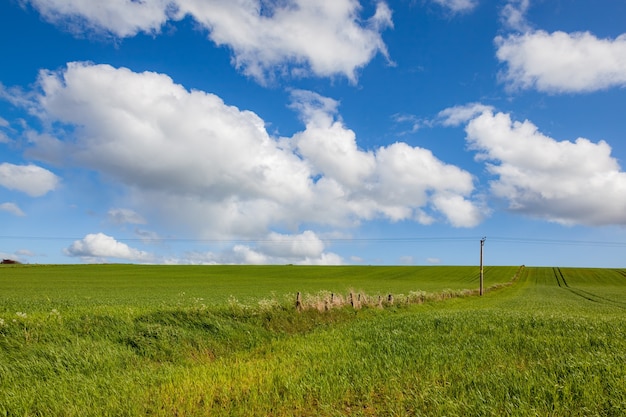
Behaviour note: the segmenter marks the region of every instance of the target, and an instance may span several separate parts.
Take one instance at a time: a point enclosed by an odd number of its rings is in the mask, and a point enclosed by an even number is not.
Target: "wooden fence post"
[[[299,312],[300,311],[302,310],[302,306],[301,293],[299,292],[297,292],[296,301],[296,308]]]

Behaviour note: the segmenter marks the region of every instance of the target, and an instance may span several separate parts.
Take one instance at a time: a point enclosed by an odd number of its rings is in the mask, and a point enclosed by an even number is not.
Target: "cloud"
[[[0,116],[0,143],[8,143],[11,141],[7,134],[1,130],[1,129],[5,129],[10,127],[10,126],[9,122],[5,119],[1,117]],[[2,86],[0,82],[0,90],[1,90],[2,90]],[[3,97],[1,91],[0,92],[0,97]]]
[[[442,126],[459,126],[466,123],[484,112],[492,110],[491,106],[484,105],[480,103],[470,103],[470,104],[451,107],[443,110],[438,113],[437,120]]]
[[[380,35],[381,31],[391,26],[391,11],[385,3],[379,2],[374,16],[362,25],[359,20],[360,3],[354,0],[295,0],[283,2],[252,3],[245,1],[217,1],[208,3],[198,0],[178,0],[182,12],[192,16],[205,27],[210,29],[209,38],[217,44],[229,46],[234,52],[233,63],[247,74],[262,81],[270,74],[287,71],[296,76],[311,72],[318,76],[330,76],[342,74],[352,81],[356,81],[356,70],[366,64],[379,52],[386,56],[386,47]]]
[[[5,259],[13,260],[16,261],[20,262],[22,261],[17,254],[14,253],[12,254],[0,251],[0,259],[4,260]]]
[[[411,219],[428,225],[436,220],[432,216],[443,215],[444,219],[456,227],[472,227],[478,224],[482,219],[478,205],[468,198],[474,190],[473,177],[467,172],[453,165],[443,163],[427,149],[409,146],[405,143],[399,142],[388,146],[379,148],[376,153],[377,165],[374,180],[370,183],[363,184],[362,192],[366,195],[370,194],[381,207],[377,208],[393,220],[406,220]],[[426,208],[432,209],[427,212]]]
[[[104,65],[92,65],[73,63],[62,74],[44,72],[39,82],[43,91],[39,104],[46,117],[76,126],[76,131],[56,140],[54,146],[34,140],[35,147],[30,154],[46,160],[50,148],[54,149],[52,159],[58,154],[64,155],[66,162],[98,171],[128,187],[145,214],[160,213],[166,222],[186,223],[197,232],[208,231],[230,234],[245,234],[264,233],[268,224],[290,217],[288,213],[300,200],[304,204],[312,198],[312,185],[308,168],[297,155],[284,151],[265,130],[263,121],[256,114],[227,105],[217,96],[199,91],[188,91],[164,75],[152,73],[137,73]]]
[[[358,256],[353,256],[355,255],[351,256],[350,257],[350,261],[355,264],[357,264],[364,263],[365,261],[364,259]]]
[[[33,257],[37,255],[31,251],[27,249],[20,249],[15,252],[16,255],[20,257]]]
[[[21,0],[33,6],[48,22],[68,28],[75,33],[91,32],[102,33],[110,33],[118,37],[126,37],[133,36],[140,32],[151,33],[158,33],[161,27],[175,10],[175,3],[169,0],[132,1],[124,0],[111,0],[95,3],[89,1],[75,0]]]
[[[387,57],[386,47],[381,37],[381,32],[392,26],[391,11],[385,2],[378,2],[373,16],[365,20],[360,17],[361,7],[357,0],[291,0],[276,2],[252,0],[165,0],[139,1],[117,0],[101,2],[92,2],[81,0],[23,0],[31,3],[47,20],[59,25],[70,26],[77,34],[86,31],[109,33],[117,37],[133,36],[140,32],[158,33],[163,24],[170,19],[177,20],[190,16],[208,31],[208,36],[215,44],[229,47],[233,53],[233,64],[246,74],[263,83],[277,74],[290,74],[298,77],[312,74],[323,77],[343,75],[355,83],[357,70],[366,65],[378,52]]]
[[[333,100],[323,97],[311,92],[296,91],[292,96],[296,104],[291,106],[299,110],[301,117],[306,124],[306,130],[294,136],[295,144],[300,154],[310,161],[315,174],[322,174],[350,187],[356,187],[372,174],[376,164],[375,157],[372,152],[363,152],[358,149],[354,132],[345,128],[341,122],[335,119],[338,103]]]
[[[320,256],[324,249],[324,244],[313,231],[306,231],[298,235],[286,235],[273,232],[269,234],[268,239],[260,242],[259,247],[261,251],[272,256],[285,257],[296,257],[315,258]]]
[[[116,241],[113,237],[100,233],[86,235],[82,240],[77,240],[69,247],[64,250],[65,254],[72,257],[79,257],[91,262],[101,262],[111,258],[140,262],[153,262],[154,256],[146,252],[132,248],[121,242]]]
[[[399,257],[399,261],[400,263],[406,265],[411,265],[415,264],[415,257],[413,256],[407,255]]]
[[[162,238],[156,232],[135,228],[134,233],[141,239],[143,243],[154,243],[161,242]]]
[[[427,225],[435,220],[422,209],[428,207],[445,216],[450,223],[459,227],[472,227],[481,221],[480,210],[467,198],[473,192],[473,178],[469,173],[455,166],[443,163],[428,150],[399,142],[370,151],[360,150],[357,145],[355,133],[344,126],[340,119],[335,117],[336,107],[330,105],[315,94],[297,95],[300,101],[298,106],[306,126],[305,130],[294,135],[293,145],[309,164],[314,175],[321,175],[317,185],[336,195],[334,201],[341,196],[363,219],[371,219],[379,212],[393,221],[411,219]],[[445,199],[457,202],[454,208],[443,205]]]
[[[450,10],[451,12],[456,13],[469,12],[473,10],[478,4],[478,0],[431,0],[432,2],[437,4]]]
[[[110,209],[107,214],[107,218],[111,223],[120,225],[123,224],[145,224],[146,220],[140,215],[134,211],[130,209],[117,208],[115,209]]]
[[[166,263],[185,264],[287,264],[310,265],[339,265],[345,263],[339,255],[325,251],[325,244],[313,231],[306,231],[300,234],[282,234],[271,232],[264,238],[254,243],[246,244],[241,243],[221,252],[208,252],[204,253],[198,252],[191,252],[179,259],[168,259]]]
[[[503,23],[505,28],[521,32],[526,32],[531,29],[526,19],[526,14],[530,4],[530,0],[510,0],[503,8],[500,15],[501,20]]]
[[[103,233],[89,234],[82,239],[74,242],[63,251],[68,256],[81,258],[83,261],[93,263],[106,262],[112,259],[159,264],[288,264],[311,265],[339,265],[344,263],[339,255],[325,251],[325,244],[313,231],[306,231],[300,234],[290,235],[271,232],[264,238],[251,243],[240,243],[219,252],[189,252],[180,257],[162,258],[148,252],[142,251],[128,246]]]
[[[493,194],[508,201],[510,210],[562,224],[581,224],[593,226],[608,225],[626,225],[626,173],[622,171],[616,159],[611,156],[611,148],[605,141],[593,142],[581,137],[573,141],[558,141],[541,133],[531,121],[512,121],[510,115],[487,110],[467,123],[466,127],[467,139],[470,148],[477,151],[477,160],[485,161],[488,171],[497,178],[489,184]]]
[[[477,225],[482,220],[483,216],[491,212],[484,207],[478,206],[474,203],[465,199],[462,195],[454,193],[438,192],[432,198],[434,207],[446,216],[450,224],[455,227],[464,227]]]
[[[566,33],[558,31],[553,33],[542,31],[536,31],[496,38],[497,58],[507,66],[501,77],[512,89],[527,89],[534,88],[540,91],[552,93],[572,93],[589,92],[611,88],[626,86],[626,33],[614,39],[600,39],[588,32]]]
[[[262,120],[254,113],[225,104],[218,96],[200,91],[188,91],[165,75],[148,72],[138,73],[105,65],[70,63],[63,72],[41,72],[37,106],[47,125],[58,122],[71,127],[64,135],[52,137],[46,132],[32,136],[31,156],[96,171],[109,179],[125,186],[134,210],[178,231],[206,237],[264,236],[272,229],[298,230],[305,223],[345,228],[373,218],[417,221],[424,224],[445,220],[458,227],[472,227],[483,219],[473,198],[473,177],[468,172],[439,160],[428,150],[399,142],[372,150],[358,148],[356,134],[345,126],[337,113],[338,102],[308,91],[293,91],[293,106],[306,127],[292,137],[277,138],[269,135]],[[114,212],[116,219],[139,221],[130,212]]]
[[[410,129],[402,132],[398,135],[402,135],[410,133],[414,133],[418,131],[423,125],[427,125],[429,123],[421,119],[414,115],[408,114],[398,114],[400,113],[392,115],[391,119],[400,126],[406,124],[410,125]]]
[[[38,197],[56,189],[60,180],[56,175],[49,171],[33,164],[25,165],[16,165],[8,163],[2,163],[0,166],[0,186],[25,193],[32,197]]]
[[[0,252],[0,259],[7,259],[23,263],[28,261],[26,258],[36,257],[36,254],[29,250],[25,249],[20,249],[12,253]]]
[[[283,264],[291,263],[305,265],[338,265],[344,263],[340,256],[333,253],[325,252],[325,246],[321,239],[312,231],[307,231],[296,235],[286,235],[273,232],[268,235],[267,239],[260,241],[255,249],[247,246],[241,245],[236,246],[233,252],[243,258],[241,263],[260,263]]]
[[[0,204],[0,211],[5,211],[19,217],[21,217],[25,216],[25,213],[14,203],[6,202],[8,203],[4,203]]]

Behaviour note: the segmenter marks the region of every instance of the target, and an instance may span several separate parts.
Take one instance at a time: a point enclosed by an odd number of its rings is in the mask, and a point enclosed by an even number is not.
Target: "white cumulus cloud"
[[[513,121],[510,115],[487,110],[467,123],[466,129],[467,140],[471,148],[478,152],[477,159],[485,162],[490,173],[497,177],[489,184],[493,194],[508,201],[510,209],[528,215],[564,224],[607,225],[626,225],[626,172],[622,171],[616,159],[611,156],[611,147],[605,141],[593,142],[585,138],[579,138],[574,141],[559,141],[545,135],[530,121]]]
[[[140,1],[118,0],[108,0],[101,2],[96,2],[81,0],[22,0],[29,3],[48,21],[71,29],[76,32],[92,31],[110,33],[119,37],[126,37],[133,36],[140,32],[153,33],[158,33],[161,27],[175,10],[175,2],[168,0],[148,0]]]
[[[264,238],[252,243],[241,243],[221,252],[197,252],[187,253],[184,257],[177,259],[168,259],[166,263],[179,264],[286,264],[311,265],[339,265],[344,263],[342,258],[337,254],[327,251],[324,243],[313,231],[306,231],[300,234],[283,234],[271,232]]]
[[[291,67],[291,72],[295,75],[311,72],[319,76],[342,74],[354,82],[356,78],[355,71],[366,64],[378,53],[388,54],[380,32],[391,25],[391,12],[386,3],[380,2],[374,15],[364,25],[360,21],[359,14],[361,7],[357,0],[294,0],[282,2],[261,2],[245,0],[223,1],[178,0],[181,12],[188,14],[210,30],[209,37],[216,44],[229,46],[233,51],[235,65],[249,75],[263,81],[268,74],[276,73],[276,68],[284,69]]]
[[[256,247],[252,247],[244,245],[239,245],[235,247],[233,252],[241,257],[242,263],[252,263],[261,264],[265,263],[274,264],[286,264],[291,263],[305,265],[338,265],[344,263],[341,257],[331,252],[326,252],[324,243],[313,231],[306,231],[300,234],[294,235],[281,234],[273,232],[269,234],[267,238],[259,242]]]
[[[44,134],[33,135],[29,154],[40,159],[57,161],[62,154],[63,163],[92,169],[125,186],[132,197],[133,209],[166,225],[202,236],[244,236],[257,238],[276,228],[295,230],[306,223],[344,227],[369,219],[412,220],[427,224],[441,220],[460,227],[472,227],[482,219],[473,198],[474,180],[470,173],[440,160],[428,150],[399,142],[372,150],[359,149],[355,132],[344,125],[337,113],[338,102],[311,92],[293,91],[294,105],[306,127],[292,137],[280,138],[269,136],[264,121],[254,113],[225,104],[218,96],[200,91],[188,91],[163,74],[134,72],[105,65],[72,63],[62,72],[42,72],[39,82],[41,90],[37,105],[48,122],[61,122],[75,127],[59,138]],[[119,220],[139,222],[135,212],[114,211],[111,215]]]
[[[496,38],[497,58],[507,66],[502,76],[504,81],[512,88],[527,89],[531,88],[550,93],[586,92],[626,86],[626,33],[614,39],[600,39],[588,32],[567,33],[558,31],[553,33],[542,31],[534,31]]]
[[[43,196],[47,193],[56,189],[60,181],[58,177],[50,171],[36,165],[31,164],[27,165],[16,165],[9,163],[2,163],[0,166],[0,186],[13,190],[23,192],[30,196],[35,197]]]
[[[233,53],[233,64],[247,74],[263,82],[277,74],[290,73],[295,76],[309,75],[326,76],[343,75],[352,81],[356,81],[356,71],[367,64],[377,53],[387,56],[387,50],[380,33],[392,25],[391,11],[384,1],[377,3],[374,15],[365,20],[360,16],[362,8],[358,0],[289,0],[280,2],[255,0],[147,0],[143,1],[111,0],[94,2],[82,0],[25,0],[38,10],[47,20],[65,27],[70,26],[75,32],[91,31],[109,33],[118,37],[133,36],[140,32],[158,33],[167,20],[179,20],[189,15],[207,30],[209,38],[216,44],[229,47]]]
[[[434,156],[431,151],[399,142],[370,151],[359,149],[354,132],[346,127],[335,115],[336,108],[324,98],[312,93],[297,96],[299,109],[307,128],[293,137],[293,144],[309,164],[313,173],[323,177],[316,184],[336,196],[346,199],[349,207],[364,219],[369,219],[381,213],[393,221],[411,219],[426,224],[433,222],[434,218],[423,210],[429,208],[446,218],[451,224],[461,227],[471,227],[483,220],[474,202],[469,199],[474,189],[472,175],[455,166],[444,163]],[[445,196],[459,203],[450,211],[438,202]],[[459,211],[452,219],[452,211]]]
[[[306,231],[301,234],[295,235],[287,235],[273,232],[269,234],[268,238],[259,243],[259,248],[261,252],[273,256],[287,258],[308,258],[312,259],[319,258],[323,253],[325,246],[322,240],[312,231]]]
[[[112,237],[102,233],[87,234],[83,239],[74,241],[72,245],[64,250],[65,254],[72,257],[79,257],[89,261],[104,261],[110,258],[139,262],[150,262],[155,259],[150,253],[132,248],[125,244],[116,240]]]

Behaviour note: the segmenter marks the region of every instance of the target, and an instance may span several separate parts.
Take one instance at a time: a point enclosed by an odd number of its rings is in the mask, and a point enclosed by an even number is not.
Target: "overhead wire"
[[[163,237],[147,238],[115,238],[115,240],[123,242],[146,242],[146,241],[179,243],[272,243],[276,244],[320,240],[328,242],[347,243],[351,242],[358,243],[366,243],[370,242],[381,243],[399,243],[458,242],[479,241],[483,236],[441,236],[413,237],[319,237],[315,239],[309,239],[303,238],[291,239],[287,237],[285,239],[265,238],[194,238]],[[520,237],[494,236],[486,236],[486,243],[495,242],[508,244],[549,245],[564,245],[610,247],[626,247],[626,241],[573,240],[567,239],[551,239]],[[85,237],[57,236],[20,236],[0,235],[0,240],[52,241],[50,240],[69,241],[81,240]]]

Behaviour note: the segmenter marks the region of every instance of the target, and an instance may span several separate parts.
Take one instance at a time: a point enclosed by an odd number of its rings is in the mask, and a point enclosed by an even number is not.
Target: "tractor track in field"
[[[619,269],[617,269],[613,270],[620,274],[626,278],[626,271]]]
[[[576,288],[570,287],[565,278],[560,268],[557,267],[553,268],[555,278],[558,286],[567,290],[580,297],[592,302],[606,302],[611,304],[617,307],[622,309],[626,309],[626,303],[617,301],[612,299],[595,294],[588,291]]]

